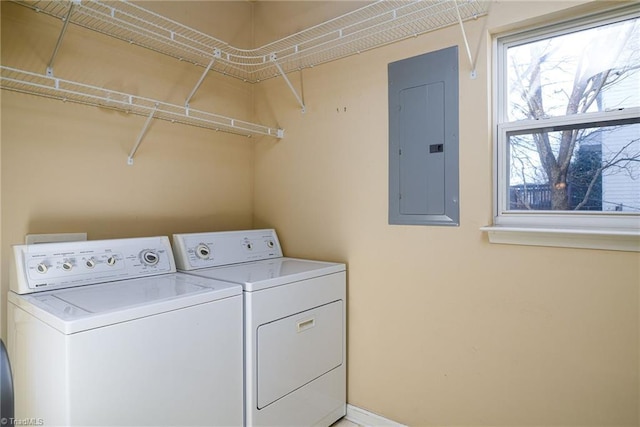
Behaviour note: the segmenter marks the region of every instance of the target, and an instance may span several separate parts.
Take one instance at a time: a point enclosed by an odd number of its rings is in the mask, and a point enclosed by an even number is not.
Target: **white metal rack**
[[[450,25],[462,24],[465,20],[477,18],[488,13],[491,1],[481,0],[378,0],[359,9],[254,49],[242,49],[126,1],[76,0],[69,1],[13,0],[19,3],[60,19],[206,68],[204,75],[211,70],[252,83],[282,75],[304,110],[304,104],[285,75],[289,72],[306,68],[355,54]],[[469,58],[473,65],[464,31],[462,27]]]
[[[62,20],[64,25],[44,76],[2,66],[2,88],[81,103],[119,109],[148,117],[147,123],[156,118],[233,133],[266,135],[283,138],[283,130],[231,119],[226,117],[190,109],[189,102],[210,70],[253,83],[281,75],[305,112],[304,102],[287,77],[288,73],[342,58],[447,26],[460,24],[474,75],[475,60],[471,56],[462,21],[479,17],[488,13],[491,1],[481,0],[378,0],[356,10],[255,49],[242,49],[124,0],[12,0],[17,3]],[[202,76],[186,100],[183,107],[54,78],[52,67],[68,23],[74,24],[205,68]],[[145,126],[129,158],[130,162],[146,130]]]
[[[66,1],[14,0],[19,3],[60,19],[66,19],[72,4],[74,8],[69,18],[71,23],[205,67],[215,58],[212,70],[253,83],[280,75],[274,62],[286,73],[331,61],[440,28],[478,17],[487,13],[490,1],[476,0],[379,0],[356,10],[255,49],[242,49],[234,47],[225,42],[126,1],[75,0]]]
[[[2,89],[37,95],[60,100],[111,109],[148,117],[147,121],[128,158],[130,164],[152,118],[225,132],[248,136],[257,135],[263,135],[282,138],[284,134],[283,130],[268,127],[252,123],[168,103],[61,79],[46,75],[38,74],[12,68],[0,66],[0,81]]]

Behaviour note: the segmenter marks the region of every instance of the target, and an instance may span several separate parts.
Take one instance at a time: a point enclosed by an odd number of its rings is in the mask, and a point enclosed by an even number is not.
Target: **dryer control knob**
[[[157,253],[151,250],[146,250],[141,253],[141,259],[144,265],[151,266],[158,264],[160,258],[159,257]]]
[[[210,248],[205,244],[199,244],[196,248],[196,256],[201,259],[209,259],[209,257],[211,253]]]
[[[47,272],[48,271],[48,267],[47,265],[43,263],[39,263],[36,267],[36,271],[39,273],[43,274]]]

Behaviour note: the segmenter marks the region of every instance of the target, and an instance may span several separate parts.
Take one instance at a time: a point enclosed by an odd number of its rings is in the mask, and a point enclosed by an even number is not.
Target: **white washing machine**
[[[275,230],[260,230],[183,234],[173,235],[173,246],[178,270],[205,277],[242,285],[244,290],[245,394],[245,421],[247,426],[328,426],[346,414],[346,269],[344,264],[297,259],[284,257]]]
[[[8,349],[14,375],[16,420],[30,420],[34,425],[57,426],[235,426],[243,424],[243,395],[242,288],[238,285],[177,273],[169,239],[165,237],[144,238],[23,245],[13,246],[15,260],[8,298]]]

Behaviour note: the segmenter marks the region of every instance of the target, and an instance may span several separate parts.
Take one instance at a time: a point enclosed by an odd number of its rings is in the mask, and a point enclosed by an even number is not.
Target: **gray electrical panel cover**
[[[458,102],[459,98],[458,81],[458,47],[448,48],[388,64],[389,96],[389,223],[415,225],[459,225],[459,185]]]

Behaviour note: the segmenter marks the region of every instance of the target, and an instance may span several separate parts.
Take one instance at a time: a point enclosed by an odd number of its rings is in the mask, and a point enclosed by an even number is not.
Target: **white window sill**
[[[487,232],[490,243],[541,246],[579,248],[640,252],[640,230],[621,230],[554,228],[515,227],[509,226],[485,226],[480,229]]]

